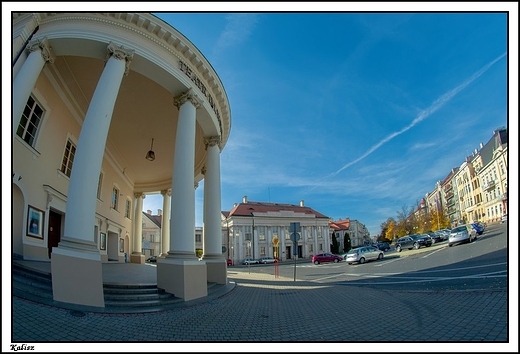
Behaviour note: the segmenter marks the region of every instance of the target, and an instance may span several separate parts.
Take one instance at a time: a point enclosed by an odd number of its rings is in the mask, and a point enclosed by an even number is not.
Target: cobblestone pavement
[[[450,351],[469,350],[474,343],[477,352],[483,350],[491,343],[491,351],[510,351],[510,345],[515,341],[518,353],[517,338],[510,338],[508,331],[508,295],[506,291],[454,292],[404,292],[330,284],[320,284],[257,274],[237,273],[228,276],[230,281],[236,282],[235,288],[224,296],[193,306],[156,313],[128,314],[109,314],[87,313],[82,316],[70,311],[31,302],[14,297],[12,307],[12,334],[11,343],[35,345],[35,349],[54,348],[59,344],[75,344],[70,350],[78,351],[89,345],[78,347],[74,342],[106,342],[103,351],[122,347],[106,346],[110,343],[124,342],[125,351],[139,350],[148,351],[160,342],[203,342],[186,348],[183,343],[182,351],[217,350],[223,342],[234,342],[249,351],[258,351],[266,345],[280,349],[287,342],[292,345],[283,351],[327,350],[323,343],[348,342],[345,344],[360,351],[371,347],[385,351],[393,344],[405,345],[421,343],[417,350],[431,350],[440,342],[449,343]],[[346,351],[347,347],[335,343],[334,350]],[[165,347],[169,351],[178,351],[172,345]],[[354,345],[367,342],[362,348]],[[217,342],[206,347],[203,343]],[[381,342],[389,343],[381,348]],[[4,350],[8,344],[4,341]]]

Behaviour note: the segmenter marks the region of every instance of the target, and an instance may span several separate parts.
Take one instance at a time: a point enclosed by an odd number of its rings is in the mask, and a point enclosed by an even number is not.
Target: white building
[[[220,152],[228,140],[231,123],[229,103],[224,88],[212,66],[194,45],[173,27],[152,15],[144,13],[12,13],[12,153],[12,246],[14,257],[51,262],[53,297],[58,301],[104,308],[102,263],[111,260],[123,262],[125,252],[133,263],[145,263],[142,251],[142,203],[146,194],[161,192],[164,197],[163,211],[171,220],[160,236],[166,248],[157,264],[157,286],[186,300],[207,296],[207,282],[227,283],[226,261],[222,254],[220,170]],[[195,252],[195,187],[204,178],[204,261],[198,261]]]
[[[224,245],[228,258],[233,260],[233,264],[239,264],[246,258],[259,258],[263,256],[270,256],[278,259],[282,262],[298,258],[310,258],[316,253],[330,252],[329,218],[309,207],[304,206],[303,200],[298,205],[274,203],[250,202],[245,195],[241,203],[236,204],[229,212],[222,212],[222,225]],[[299,223],[300,227],[299,239],[296,245],[292,242],[290,230],[291,223]]]

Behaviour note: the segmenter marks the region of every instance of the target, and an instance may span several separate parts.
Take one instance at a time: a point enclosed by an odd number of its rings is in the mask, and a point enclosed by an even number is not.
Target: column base
[[[205,262],[196,260],[181,260],[169,258],[159,258],[157,261],[157,287],[182,299],[187,301],[207,296],[207,270]]]
[[[73,250],[54,247],[51,256],[51,266],[52,280],[53,300],[62,302],[97,307],[105,307],[103,287],[102,265],[100,255],[98,254],[85,253]]]
[[[203,260],[205,261],[207,268],[207,282],[214,282],[218,284],[227,284],[227,265],[226,260],[220,256],[217,258],[212,258],[204,257]]]
[[[130,262],[133,263],[141,264],[145,264],[145,256],[140,253],[132,253],[130,256]]]

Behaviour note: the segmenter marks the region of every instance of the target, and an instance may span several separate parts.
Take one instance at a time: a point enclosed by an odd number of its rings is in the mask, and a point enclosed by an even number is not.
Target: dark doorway
[[[61,237],[61,229],[62,215],[51,210],[50,209],[49,216],[48,241],[48,255],[51,259],[52,248],[57,246],[60,241]]]
[[[303,252],[302,245],[298,245],[298,257],[299,259],[303,258]]]
[[[286,246],[286,259],[291,259],[291,246]]]

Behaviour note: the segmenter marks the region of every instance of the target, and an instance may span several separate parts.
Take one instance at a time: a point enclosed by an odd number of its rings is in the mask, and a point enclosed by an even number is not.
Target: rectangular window
[[[250,241],[252,239],[251,232],[251,226],[244,226],[245,238],[246,241]]]
[[[309,247],[309,252],[312,253],[313,251],[313,244],[310,244]]]
[[[119,189],[118,188],[114,186],[112,192],[111,204],[111,208],[115,210],[119,210],[118,209]]]
[[[69,139],[68,138],[66,145],[64,153],[61,167],[60,171],[68,177],[70,177],[74,159],[76,148],[75,144]]]
[[[153,243],[155,242],[155,234],[151,234],[153,235],[150,235],[150,242]]]
[[[265,256],[266,255],[265,248],[266,247],[261,247],[260,250],[260,254],[261,256]]]
[[[265,227],[263,226],[261,226],[257,228],[258,232],[258,235],[259,241],[264,241],[266,240],[265,233]]]
[[[17,131],[17,135],[23,139],[27,143],[32,147],[34,147],[37,135],[44,112],[42,108],[31,95],[27,102],[20,121]]]
[[[126,200],[125,211],[125,216],[130,219],[130,210],[132,210],[132,201],[129,199]]]
[[[200,242],[199,243],[201,242],[201,235],[200,234],[196,234],[195,237],[196,242]]]
[[[125,217],[130,219],[131,204],[131,200],[127,199],[126,201],[125,210]]]
[[[101,200],[102,180],[103,182],[103,173],[101,172],[98,179],[97,195],[97,199]]]
[[[154,249],[150,249],[150,256],[154,256],[155,254],[154,253]]]

